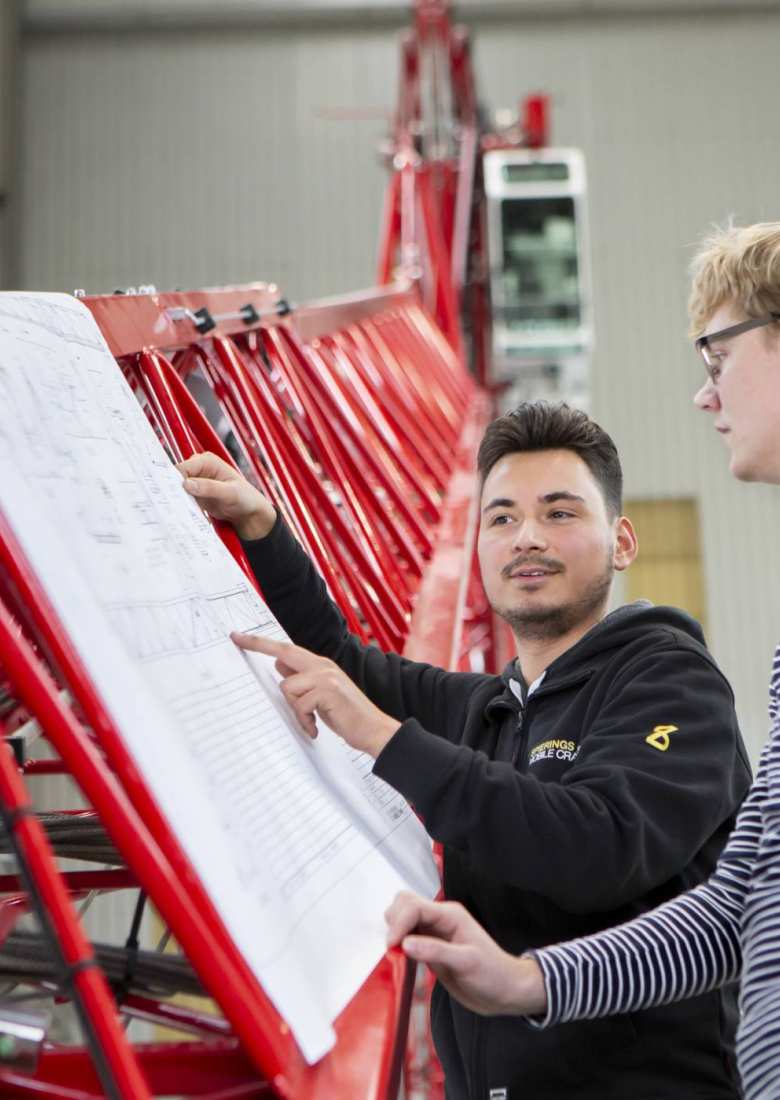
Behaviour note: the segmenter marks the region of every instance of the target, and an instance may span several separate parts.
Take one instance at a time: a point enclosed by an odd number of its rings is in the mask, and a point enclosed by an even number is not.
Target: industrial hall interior
[[[780,309],[779,0],[1,0],[0,5],[0,740],[0,1100],[780,1100]]]

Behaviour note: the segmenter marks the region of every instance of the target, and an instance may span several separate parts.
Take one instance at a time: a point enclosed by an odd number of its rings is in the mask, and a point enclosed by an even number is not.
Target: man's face
[[[505,619],[518,637],[541,640],[559,637],[583,623],[595,622],[603,614],[615,570],[626,568],[636,554],[636,541],[627,519],[610,520],[602,492],[585,462],[572,451],[562,449],[506,455],[491,468],[482,491],[478,552],[484,588],[493,609]]]
[[[694,402],[699,409],[713,414],[715,428],[722,436],[730,451],[730,471],[739,480],[780,483],[780,338],[772,328],[756,328],[733,337],[713,342],[709,350],[717,356],[716,381],[708,379],[694,397]],[[717,310],[709,320],[705,332],[715,332],[744,320],[744,315],[734,304],[726,304]]]

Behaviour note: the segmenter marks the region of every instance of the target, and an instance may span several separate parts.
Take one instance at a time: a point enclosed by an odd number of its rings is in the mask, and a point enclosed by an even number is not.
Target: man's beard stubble
[[[517,637],[535,641],[551,641],[561,637],[589,618],[607,601],[614,574],[614,565],[610,552],[605,570],[588,585],[579,598],[572,602],[558,606],[533,608],[493,607],[494,611],[505,620]]]

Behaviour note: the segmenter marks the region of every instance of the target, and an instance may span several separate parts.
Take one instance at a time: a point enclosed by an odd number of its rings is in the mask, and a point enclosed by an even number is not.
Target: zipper
[[[535,698],[537,693],[535,691],[532,696],[526,699],[520,715],[518,721],[516,733],[517,737],[517,742],[511,758],[511,762],[516,768],[527,743],[528,735],[527,725],[528,713],[531,704]]]
[[[586,668],[561,679],[550,681],[544,680],[542,684],[527,698],[522,706],[524,712],[530,699],[535,699],[583,683],[593,675],[595,668]],[[493,696],[483,710],[483,716],[487,718],[491,712],[504,709],[514,709],[518,701],[514,699],[514,703],[503,695]],[[510,692],[509,688],[505,687],[505,692]]]
[[[521,704],[516,727],[517,742],[512,752],[510,762],[516,767],[527,742],[528,730],[528,716],[531,705],[535,703],[537,699],[556,692],[586,682],[593,674],[593,668],[586,668],[564,679],[558,680],[548,685],[544,682]],[[495,709],[503,708],[514,709],[508,700],[496,700]]]

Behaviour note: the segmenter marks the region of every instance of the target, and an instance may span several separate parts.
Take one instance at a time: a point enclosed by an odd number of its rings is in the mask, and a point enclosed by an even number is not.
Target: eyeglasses
[[[725,328],[716,332],[704,335],[696,339],[695,344],[696,350],[702,355],[710,380],[714,385],[719,380],[715,372],[719,367],[719,355],[711,349],[710,344],[724,339],[728,339],[750,330],[768,325],[780,320],[780,313],[774,312],[762,318],[747,320]]]

